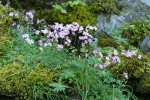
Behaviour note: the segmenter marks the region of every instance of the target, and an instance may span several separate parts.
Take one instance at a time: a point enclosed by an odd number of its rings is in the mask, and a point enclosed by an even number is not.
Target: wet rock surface
[[[124,6],[123,9],[119,15],[109,14],[100,14],[98,19],[98,23],[97,26],[99,30],[98,33],[100,34],[104,32],[107,32],[108,34],[112,34],[112,31],[115,29],[121,28],[126,22],[129,22],[134,19],[134,20],[138,19],[136,20],[145,19],[150,19],[150,0],[119,0],[116,2],[120,5],[123,5]]]
[[[150,35],[148,35],[148,37],[147,35],[141,44],[141,48],[144,53],[150,52]]]

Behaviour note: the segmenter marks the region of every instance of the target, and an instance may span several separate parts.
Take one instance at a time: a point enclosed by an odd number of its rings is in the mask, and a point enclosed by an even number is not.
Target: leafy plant
[[[145,37],[146,36],[150,34],[150,22],[147,18],[147,20],[134,20],[127,24],[126,23],[126,27],[125,25],[122,32],[122,36],[128,39],[130,44],[136,47],[139,47],[140,44]]]
[[[76,0],[74,1],[69,1],[65,3],[63,3],[59,4],[61,5],[57,4],[51,6],[56,10],[58,10],[65,14],[67,14],[67,9],[66,11],[67,7],[71,7],[76,6],[81,4],[85,4],[82,2],[80,1],[82,0]]]
[[[51,83],[48,85],[54,88],[53,91],[57,93],[62,91],[66,91],[64,90],[68,87],[67,86],[62,84],[63,83]]]

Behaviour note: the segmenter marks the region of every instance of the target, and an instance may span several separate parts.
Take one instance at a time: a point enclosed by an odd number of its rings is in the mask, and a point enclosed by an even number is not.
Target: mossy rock
[[[22,65],[15,63],[11,63],[13,64],[9,64],[2,67],[0,71],[0,94],[2,94],[6,96],[10,96],[10,95],[16,98],[23,100],[33,100],[33,87],[34,85],[38,85],[40,84],[44,86],[44,85],[48,85],[51,81],[52,82],[54,76],[54,72],[53,72],[49,69],[41,67],[38,67],[34,68]]]
[[[117,4],[116,0],[91,0],[89,3],[89,4],[93,9],[95,12],[100,13],[115,14],[119,14],[122,8],[122,6]]]
[[[118,44],[117,43],[115,40],[116,39],[111,38],[110,36],[105,33],[101,35],[99,35],[98,40],[98,46],[101,47],[112,47],[116,48]]]
[[[143,59],[138,59],[138,54],[137,56],[127,57],[126,57],[122,55],[120,55],[121,59],[121,63],[115,64],[117,65],[112,64],[112,65],[108,67],[115,77],[121,79],[119,78],[124,78],[124,77],[123,73],[127,73],[128,75],[128,84],[132,86],[133,89],[137,92],[141,93],[141,94],[145,93],[146,94],[150,92],[150,77],[149,79],[150,71],[150,60],[147,56],[143,55],[142,58]]]
[[[144,39],[147,35],[150,35],[150,20],[146,19],[148,20],[134,20],[127,24],[123,29],[123,37],[127,38],[128,39],[130,44],[137,47],[140,47],[140,44]]]

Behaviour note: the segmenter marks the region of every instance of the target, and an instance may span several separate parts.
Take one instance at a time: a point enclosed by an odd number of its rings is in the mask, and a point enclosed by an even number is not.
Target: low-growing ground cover
[[[93,46],[92,43],[97,29],[95,25],[94,27],[96,21],[91,19],[97,18],[96,17],[88,6],[82,1],[78,1],[74,2],[67,2],[63,4],[59,5],[54,5],[54,9],[51,11],[52,15],[49,19],[43,19],[41,15],[39,18],[35,16],[41,13],[30,11],[18,12],[12,8],[4,5],[0,5],[4,10],[0,10],[0,19],[2,27],[0,32],[4,33],[0,35],[0,98],[8,99],[31,100],[70,100],[74,99],[79,100],[133,100],[137,100],[137,97],[132,93],[135,91],[141,94],[147,95],[150,90],[149,77],[150,73],[149,68],[150,59],[147,55],[143,55],[141,51],[134,47],[128,45],[127,39],[123,38],[121,34],[117,33],[114,37],[100,36],[98,40],[98,47]],[[63,18],[66,20],[59,18],[56,13],[58,13]],[[10,23],[4,22],[2,21],[11,19]],[[87,13],[89,19],[83,18]],[[82,14],[80,16],[80,11],[87,12]],[[89,11],[87,8],[85,11],[85,7],[89,8]],[[106,42],[114,43],[110,45],[110,44]],[[115,3],[112,3],[114,7]],[[65,13],[64,17],[62,13]],[[114,12],[115,14],[116,6]],[[10,10],[6,10],[9,8]],[[105,8],[102,12],[104,12]],[[72,17],[70,16],[75,15]]]

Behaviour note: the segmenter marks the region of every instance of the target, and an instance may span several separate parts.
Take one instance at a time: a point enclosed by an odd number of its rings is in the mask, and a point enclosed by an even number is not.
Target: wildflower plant
[[[80,48],[86,45],[91,41],[92,41],[93,37],[93,36],[88,32],[97,30],[97,28],[92,26],[87,25],[84,29],[84,27],[79,25],[77,22],[73,22],[72,24],[63,25],[63,24],[56,23],[53,25],[51,25],[45,26],[43,30],[35,30],[36,34],[39,35],[39,34],[43,34],[44,36],[44,38],[42,38],[39,40],[38,41],[40,46],[43,47],[50,46],[55,43],[56,43],[58,49],[60,50],[66,47],[68,47],[72,46],[79,50],[82,49]],[[38,34],[37,33],[38,31],[40,33]]]

